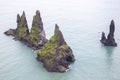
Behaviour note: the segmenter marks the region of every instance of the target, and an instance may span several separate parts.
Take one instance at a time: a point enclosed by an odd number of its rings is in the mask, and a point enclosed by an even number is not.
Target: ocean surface
[[[0,80],[120,80],[120,0],[1,0],[0,5]],[[68,44],[72,49],[75,56],[76,60],[71,66],[72,67],[68,72],[64,73],[47,72],[45,68],[42,65],[42,63],[37,61],[36,58],[36,51],[34,51],[19,41],[14,41],[12,38],[14,37],[9,37],[3,34],[4,32],[10,28],[16,28],[16,17],[17,13],[22,14],[23,10],[25,11],[28,24],[30,29],[31,27],[33,15],[35,15],[35,10],[40,10],[42,18],[44,24],[44,28],[46,32],[46,35],[48,39],[53,35],[54,31],[55,24],[58,24],[63,34],[65,39]],[[113,18],[114,19],[116,28],[115,35],[115,39],[119,46],[115,47],[106,47],[104,46],[100,43],[101,33],[103,30],[108,35],[110,22]]]

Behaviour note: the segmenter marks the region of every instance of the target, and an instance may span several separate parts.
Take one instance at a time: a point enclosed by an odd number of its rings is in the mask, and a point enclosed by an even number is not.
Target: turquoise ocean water
[[[0,80],[120,80],[120,0],[18,0],[3,0],[0,4]],[[60,28],[63,33],[65,39],[69,45],[72,49],[76,58],[76,59],[75,63],[71,64],[71,68],[72,67],[69,71],[65,73],[61,73],[47,72],[45,68],[43,68],[42,63],[38,62],[35,58],[36,58],[36,52],[29,48],[21,42],[12,40],[13,37],[8,37],[2,33],[10,28],[16,28],[16,17],[17,13],[23,14],[22,13],[23,9],[26,13],[26,17],[28,22],[29,28],[31,27],[33,15],[34,15],[37,9],[40,10],[42,18],[44,24],[44,28],[46,32],[46,35],[48,39],[52,36],[54,31],[54,27],[56,23],[60,26]],[[115,34],[115,38],[118,45],[117,47],[106,47],[102,45],[99,41],[101,37],[101,32],[104,31],[107,35],[108,33],[110,21],[114,18],[116,29]]]

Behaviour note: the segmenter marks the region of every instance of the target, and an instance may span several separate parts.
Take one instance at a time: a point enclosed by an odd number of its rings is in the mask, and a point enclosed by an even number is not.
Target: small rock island
[[[107,37],[107,39],[104,32],[102,32],[102,36],[100,42],[106,46],[117,46],[117,42],[116,44],[114,37],[114,33],[115,29],[114,20],[112,20],[110,24],[110,28],[109,33]]]
[[[31,30],[29,30],[25,14],[24,10],[22,15],[21,17],[18,13],[17,18],[17,28],[15,29],[10,29],[7,31],[3,33],[9,36],[13,36],[14,38],[12,39],[17,40],[18,40],[26,44],[26,45],[34,50],[38,50],[37,56],[37,60],[42,62],[44,67],[50,72],[66,72],[69,68],[70,63],[75,61],[75,57],[74,56],[71,48],[69,47],[64,39],[63,35],[59,28],[57,24],[55,25],[55,29],[54,34],[50,39],[50,40],[47,39],[45,33],[43,26],[43,24],[40,14],[40,13],[37,9],[36,14],[37,15],[33,16],[33,18]]]

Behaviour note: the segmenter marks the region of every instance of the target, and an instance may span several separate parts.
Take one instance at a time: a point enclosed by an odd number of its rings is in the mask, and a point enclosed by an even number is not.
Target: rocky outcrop
[[[114,21],[112,19],[110,26],[109,34],[108,35],[106,39],[105,34],[106,33],[102,32],[102,36],[100,42],[106,46],[117,46],[117,43],[115,42],[114,35],[115,28]]]
[[[17,28],[15,29],[9,29],[8,31],[4,32],[6,35],[10,36],[10,35],[14,36],[15,41],[16,40],[19,40],[23,42],[28,46],[35,50],[38,49],[40,49],[47,41],[43,27],[43,25],[42,20],[40,16],[40,13],[37,9],[36,14],[33,18],[33,21],[31,30],[29,33],[29,30],[25,14],[24,10],[23,13],[21,17],[20,16],[18,13],[17,18],[17,22],[16,20],[17,24]]]
[[[7,31],[3,33],[6,34],[8,36],[13,35],[11,36],[16,36],[16,29],[10,29]]]
[[[74,62],[75,60],[74,56],[72,52],[72,49],[69,47],[64,39],[62,32],[60,31],[58,26],[56,23],[55,28],[54,34],[50,39],[42,48],[42,49],[39,50],[37,55],[37,59],[42,62],[43,62],[44,67],[49,71],[52,72],[64,72],[68,70],[69,68],[70,62]]]

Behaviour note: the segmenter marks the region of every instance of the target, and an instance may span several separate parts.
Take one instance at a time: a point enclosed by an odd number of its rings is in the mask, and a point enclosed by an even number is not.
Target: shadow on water
[[[104,48],[105,51],[106,63],[108,67],[106,68],[110,69],[111,69],[111,68],[113,61],[113,54],[115,47],[109,46],[105,46],[103,45],[100,47]]]
[[[114,80],[114,78],[112,72],[112,67],[114,64],[113,56],[114,54],[115,47],[109,46],[105,46],[103,45],[100,47],[104,48],[105,54],[106,70],[107,74],[109,80]]]

